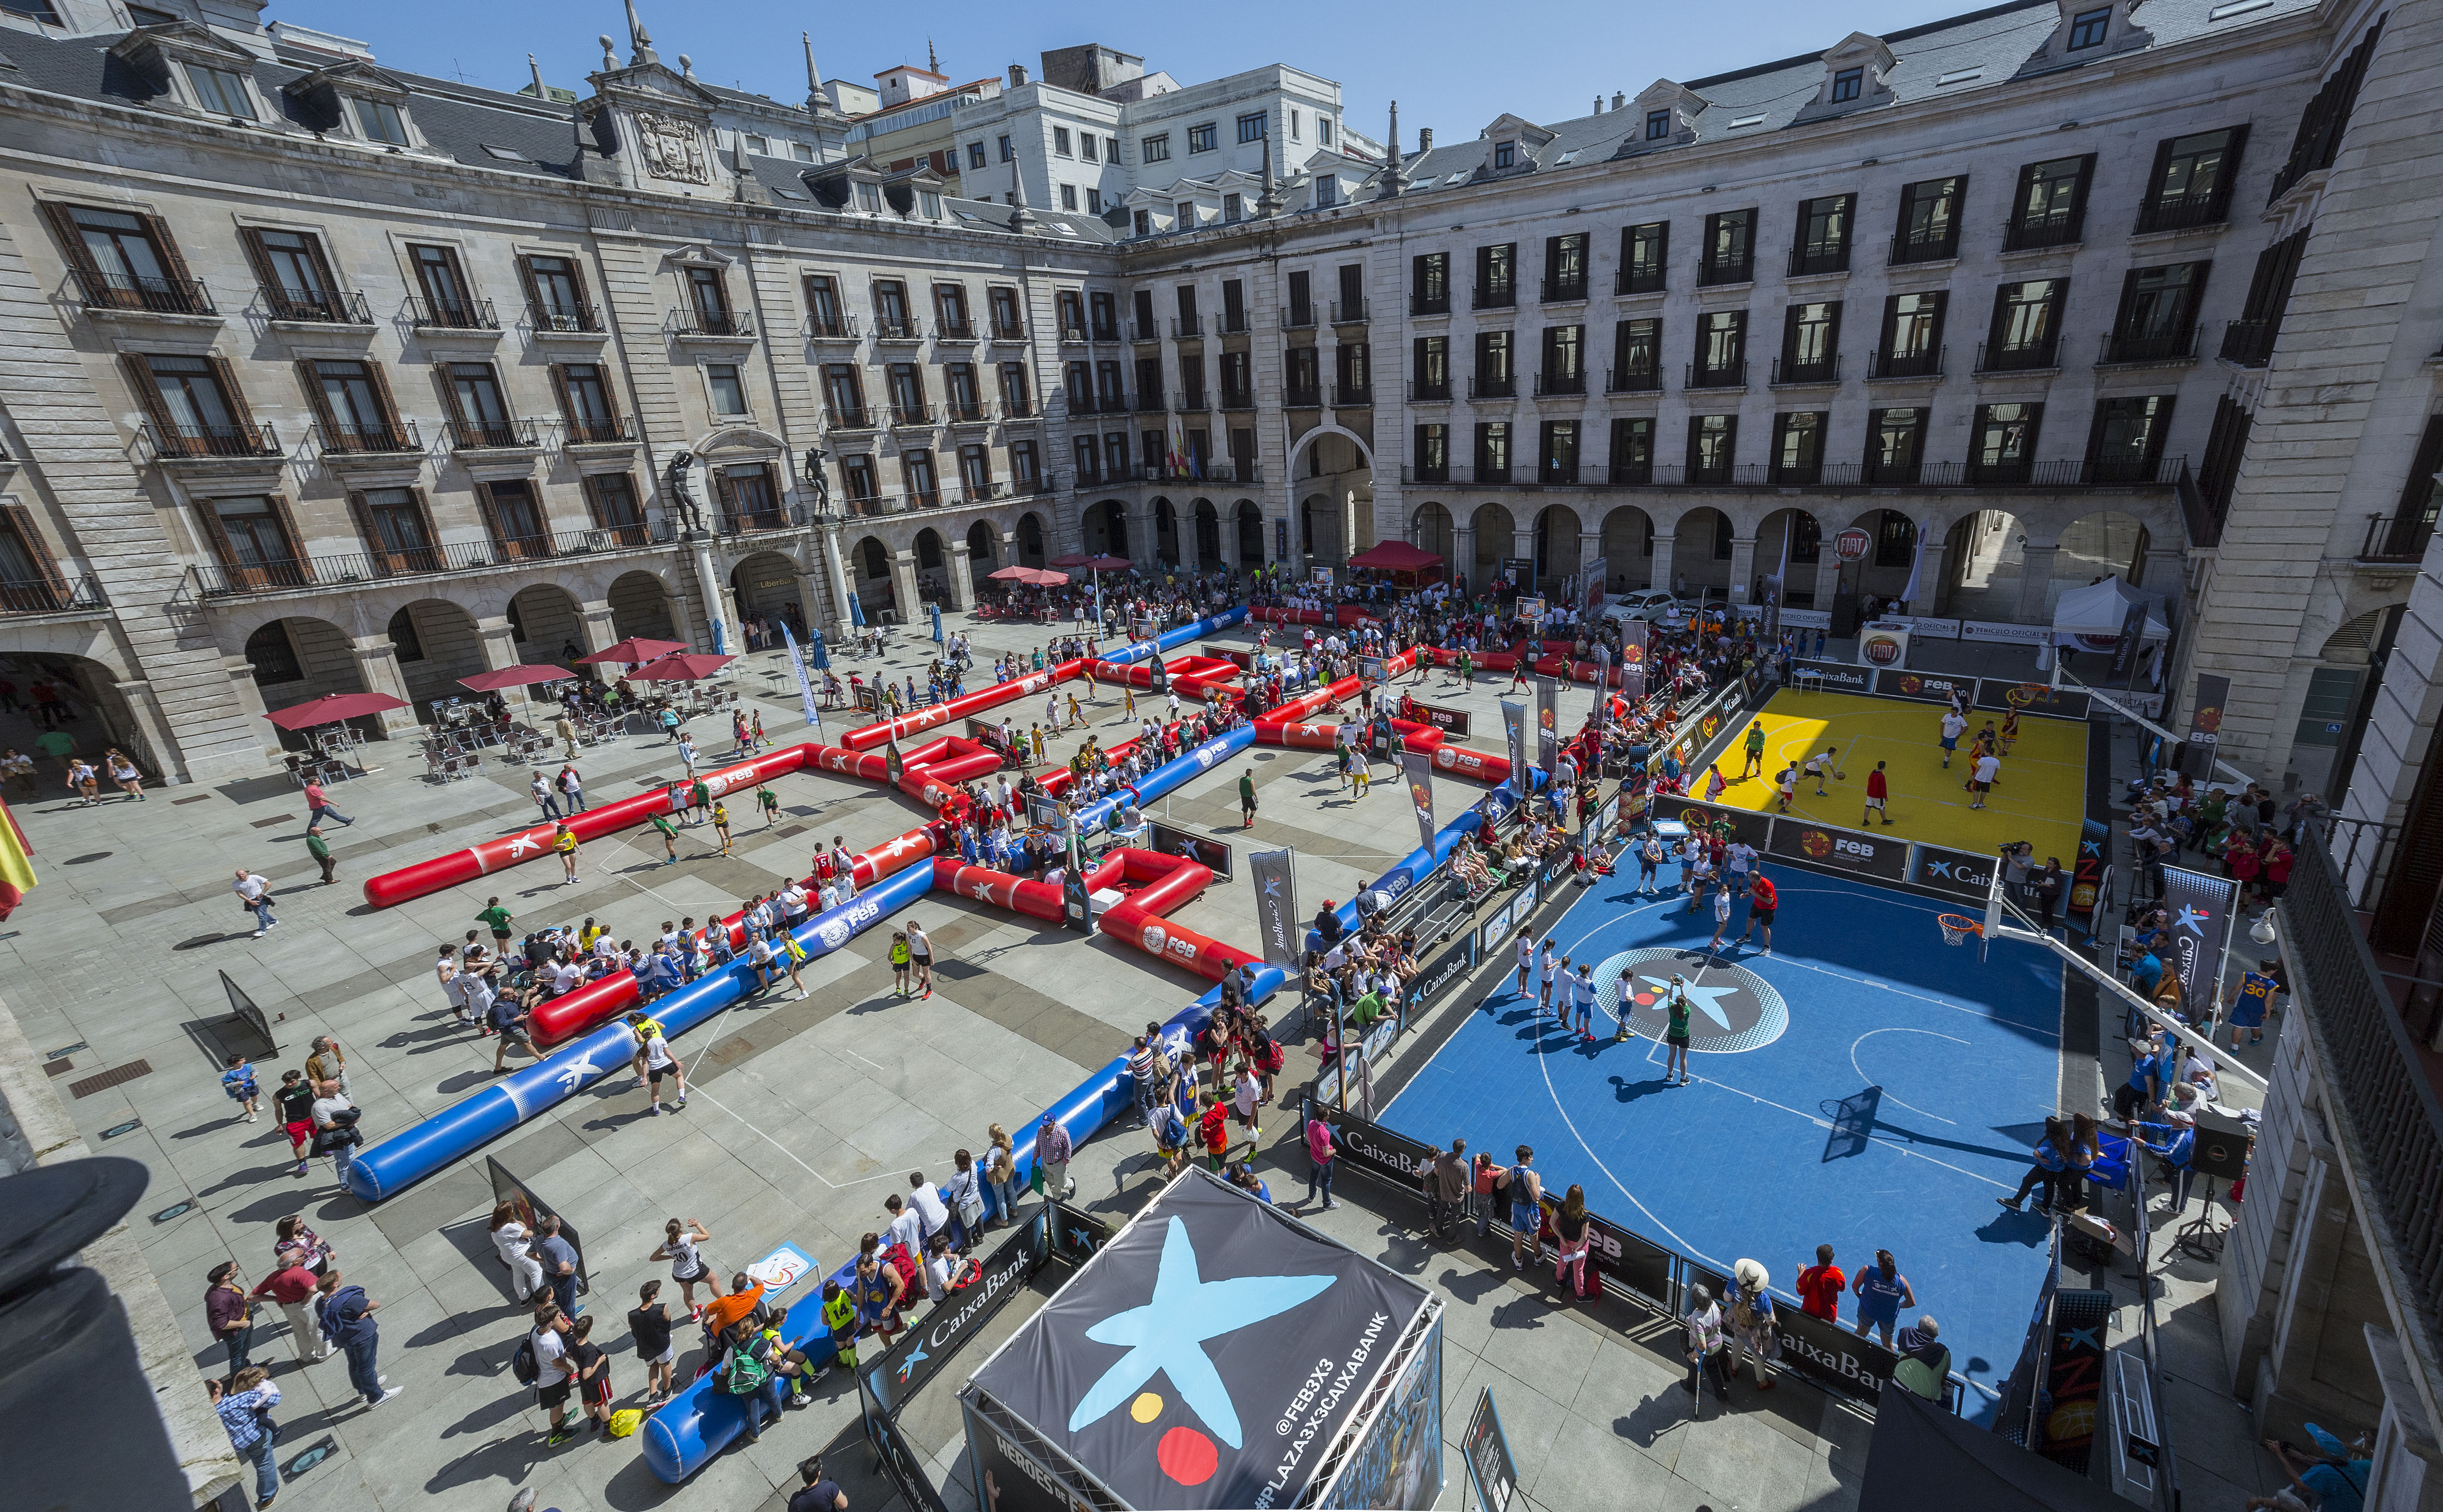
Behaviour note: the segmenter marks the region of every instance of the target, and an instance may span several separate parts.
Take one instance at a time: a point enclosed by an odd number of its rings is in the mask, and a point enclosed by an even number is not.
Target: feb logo
[[[851,937],[851,930],[848,924],[838,917],[822,920],[817,926],[817,933],[823,944],[828,950],[836,950],[843,947]]]
[[[1901,679],[1898,686],[1900,691],[1904,694],[1914,695],[1923,691],[1924,687],[1923,679],[1911,673]]]
[[[1430,813],[1431,808],[1431,795],[1426,785],[1423,784],[1411,784],[1412,800],[1419,812]]]
[[[1888,665],[1898,660],[1901,649],[1898,640],[1888,636],[1878,635],[1869,637],[1864,644],[1864,651],[1868,660],[1878,665]]]
[[[1436,749],[1433,759],[1436,765],[1445,769],[1453,768],[1457,764],[1457,758],[1452,749],[1447,747],[1441,747]]]
[[[1148,952],[1159,955],[1165,952],[1167,942],[1166,932],[1161,926],[1149,923],[1144,928],[1141,938],[1141,947]]]
[[[1801,839],[1801,849],[1811,858],[1822,859],[1828,856],[1833,848],[1830,837],[1822,831],[1809,829],[1804,832]]]

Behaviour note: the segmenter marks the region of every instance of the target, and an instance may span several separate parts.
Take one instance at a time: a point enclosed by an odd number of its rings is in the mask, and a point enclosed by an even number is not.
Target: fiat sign
[[[1872,537],[1863,528],[1852,527],[1840,531],[1833,544],[1836,555],[1842,562],[1856,562],[1865,557],[1872,544]]]

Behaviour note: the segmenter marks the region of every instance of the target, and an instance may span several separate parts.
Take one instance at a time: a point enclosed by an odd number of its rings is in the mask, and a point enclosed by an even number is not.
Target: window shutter
[[[263,243],[261,229],[253,227],[240,227],[240,241],[260,286],[266,297],[279,291],[280,284]]]
[[[174,423],[161,398],[144,355],[121,353],[120,361],[130,386],[139,405],[156,428],[158,436],[164,445],[170,444]]]
[[[62,249],[69,267],[80,273],[99,275],[99,267],[93,260],[74,221],[72,208],[66,204],[44,199],[39,205]]]
[[[238,562],[223,528],[214,503],[210,499],[197,499],[194,505],[200,531],[224,568],[234,574],[238,569]]]
[[[296,363],[300,380],[309,406],[321,429],[326,450],[331,446],[338,421],[328,406],[319,374],[312,359],[299,359]]]
[[[0,503],[0,516],[12,528],[26,554],[30,558],[55,602],[64,606],[68,602],[67,586],[54,557],[40,532],[30,509],[20,502]]]
[[[464,424],[469,419],[461,407],[448,362],[435,362],[432,370],[447,415],[453,422]],[[385,393],[386,402],[389,396]]]
[[[311,567],[304,551],[303,540],[286,499],[282,495],[276,493],[266,496],[280,526],[300,582],[310,583],[314,581]]]
[[[529,314],[529,319],[539,324],[542,318],[541,312],[542,307],[538,286],[534,278],[531,258],[520,255],[516,260],[516,267]]]
[[[549,366],[552,390],[564,424],[573,429],[578,423],[578,415],[569,392],[567,364],[554,363]]]
[[[404,424],[383,365],[378,360],[368,360],[366,364],[372,385],[383,407],[385,423],[404,440]]]
[[[248,445],[256,444],[260,433],[230,363],[220,356],[208,356],[206,360],[229,407],[235,426],[248,438]]]
[[[488,537],[496,553],[505,551],[505,538],[499,513],[492,495],[492,484],[479,480],[475,486],[475,495],[479,505],[479,511],[487,527]]]
[[[383,576],[397,569],[397,564],[382,542],[362,491],[351,489],[345,493],[351,518],[362,543],[366,555]]]
[[[166,271],[171,278],[178,281],[182,294],[194,282],[165,220],[156,214],[144,213],[139,216],[164,263]]]
[[[609,528],[607,513],[600,496],[600,482],[598,476],[585,475],[580,478],[583,496],[587,506],[591,526],[597,530]]]
[[[440,550],[439,538],[434,519],[425,491],[420,488],[412,488],[410,491],[417,511],[424,534],[424,538],[437,556]]]
[[[734,530],[737,519],[737,509],[734,488],[726,470],[716,470],[712,473],[723,521]]]

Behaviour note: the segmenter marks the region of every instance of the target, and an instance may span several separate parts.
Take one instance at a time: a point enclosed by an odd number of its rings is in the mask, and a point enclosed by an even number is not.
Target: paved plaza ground
[[[235,1121],[213,1060],[230,1015],[223,970],[275,1020],[282,1052],[262,1061],[266,1093],[321,1033],[338,1037],[375,1142],[492,1080],[493,1044],[452,1022],[431,971],[437,944],[459,940],[493,894],[527,927],[596,917],[619,936],[642,938],[666,919],[719,913],[806,869],[814,847],[838,834],[855,850],[906,831],[926,817],[911,799],[877,785],[804,773],[781,780],[778,822],[742,825],[735,858],[719,857],[708,829],[681,831],[679,863],[666,866],[650,834],[588,843],[575,886],[548,860],[382,912],[363,905],[363,878],[527,824],[526,766],[490,760],[478,780],[436,785],[408,743],[366,747],[380,770],[333,790],[354,825],[331,830],[341,885],[322,888],[303,843],[303,802],[285,776],[155,791],[149,802],[74,810],[52,792],[15,807],[35,848],[42,886],[0,932],[6,1000],[37,1055],[65,1049],[56,1084],[92,1149],[142,1161],[154,1181],[130,1223],[202,1366],[220,1364],[202,1316],[206,1270],[233,1257],[250,1284],[269,1269],[274,1221],[297,1212],[337,1246],[340,1270],[381,1302],[382,1369],[405,1394],[368,1411],[348,1392],[342,1360],[301,1366],[271,1309],[253,1349],[283,1392],[284,1458],[328,1437],[336,1450],[282,1492],[298,1512],[496,1509],[523,1485],[563,1512],[650,1507],[780,1508],[801,1455],[828,1446],[858,1512],[891,1499],[855,1428],[855,1392],[837,1371],[759,1447],[732,1448],[680,1488],[654,1480],[630,1442],[543,1446],[544,1417],[508,1370],[524,1318],[488,1245],[483,1160],[465,1161],[372,1209],[336,1189],[327,1161],[297,1180],[278,1125]],[[768,992],[679,1041],[695,1090],[683,1116],[654,1117],[626,1077],[600,1084],[486,1149],[581,1231],[622,1406],[643,1386],[622,1319],[640,1282],[668,1273],[647,1259],[668,1216],[699,1220],[725,1272],[791,1242],[834,1267],[915,1169],[939,1176],[996,1121],[1015,1131],[1207,986],[1129,950],[954,899],[928,896],[915,907],[943,963],[929,1001],[894,997],[880,928],[807,968],[805,996]],[[1871,1421],[1798,1381],[1691,1420],[1673,1330],[1609,1304],[1593,1319],[1557,1308],[1492,1250],[1422,1243],[1411,1203],[1352,1175],[1316,1226],[1440,1290],[1448,1305],[1445,1409],[1455,1436],[1480,1387],[1492,1387],[1536,1507],[1843,1509],[1854,1505]],[[1294,846],[1304,911],[1377,876],[1415,843],[1397,784],[1358,801],[1337,792],[1329,756],[1260,747],[1161,802],[1159,816],[1250,849]],[[1145,1134],[1111,1132],[1079,1152],[1080,1203],[1116,1220],[1144,1201],[1159,1172]],[[636,735],[579,762],[593,802],[628,795],[678,770],[668,743]],[[779,653],[743,657],[734,676],[780,745],[806,737]],[[975,1505],[955,1466],[949,1401],[959,1371],[909,1418],[952,1509]],[[2194,1386],[2172,1427],[2231,1447],[2214,1467],[2256,1486],[2227,1398]],[[1222,941],[1254,945],[1254,908],[1241,874],[1178,913],[1180,922]],[[1277,1110],[1256,1158],[1282,1202],[1303,1194],[1305,1161]],[[271,878],[282,923],[260,941],[228,886],[239,865]],[[1475,714],[1479,749],[1498,742],[1497,680],[1460,691],[1437,673],[1423,690]],[[978,662],[1039,642],[1038,629],[950,618],[973,633]],[[2200,1268],[2173,1319],[2218,1357]],[[1235,781],[1252,765],[1262,800],[1258,825],[1240,831]],[[903,635],[887,671],[920,670],[932,643]],[[1096,730],[1124,738],[1117,698],[1106,693]],[[964,1363],[970,1369],[1019,1318],[1011,1308]],[[2232,1486],[2191,1495],[2192,1507],[2237,1506]],[[1461,1471],[1453,1453],[1443,1505],[1459,1504]],[[726,730],[698,729],[708,756],[726,747]],[[1476,790],[1446,784],[1445,816]],[[1314,1061],[1294,1043],[1290,1083]]]

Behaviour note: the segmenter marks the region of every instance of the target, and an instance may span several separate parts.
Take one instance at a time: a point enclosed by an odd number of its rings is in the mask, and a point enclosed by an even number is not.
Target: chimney
[[[1027,69],[1022,64],[1011,64],[1007,71],[1008,86],[1013,89],[1024,87],[1029,82]]]
[[[1433,146],[1433,129],[1428,127],[1420,129],[1418,135],[1418,154],[1422,156],[1431,151]]]
[[[1591,114],[1603,114],[1604,104],[1603,97],[1599,94],[1593,98]]]
[[[1626,106],[1626,99],[1625,92],[1616,91],[1612,98],[1610,108],[1615,112],[1622,110]]]

